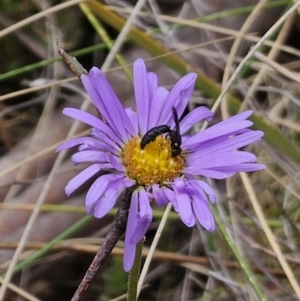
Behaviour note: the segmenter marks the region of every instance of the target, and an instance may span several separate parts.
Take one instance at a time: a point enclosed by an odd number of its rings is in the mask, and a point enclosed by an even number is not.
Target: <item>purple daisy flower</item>
[[[199,179],[200,176],[216,179],[225,179],[239,172],[245,172],[263,169],[265,165],[256,163],[256,156],[251,153],[237,150],[262,138],[264,132],[249,130],[253,122],[246,120],[253,112],[247,111],[214,125],[202,132],[192,135],[186,134],[195,124],[203,120],[211,121],[213,113],[205,107],[198,107],[183,118],[179,125],[180,134],[176,130],[173,108],[180,118],[192,94],[196,78],[196,73],[190,73],[179,80],[170,92],[158,85],[158,78],[156,74],[147,71],[143,59],[136,59],[133,67],[136,104],[136,111],[131,108],[124,108],[101,71],[95,67],[86,75],[82,74],[81,79],[85,88],[102,117],[100,118],[74,108],[64,108],[63,114],[92,126],[90,137],[76,138],[61,144],[56,151],[67,149],[79,145],[79,151],[72,156],[72,161],[75,165],[84,162],[88,162],[92,164],[69,181],[65,189],[67,196],[102,169],[107,169],[111,173],[99,177],[91,186],[86,196],[86,208],[88,213],[100,218],[108,213],[123,190],[134,185],[138,186],[132,196],[125,238],[124,267],[125,271],[130,271],[134,261],[136,245],[144,236],[152,221],[151,201],[162,207],[171,202],[183,223],[190,227],[195,225],[196,219],[207,231],[213,231],[215,227],[214,219],[209,206],[209,201],[213,203],[217,199],[213,190],[206,182]],[[170,127],[167,135],[150,135],[145,147],[141,148],[141,139],[148,131],[165,124]],[[175,157],[172,152],[175,147],[180,150]],[[172,141],[174,132],[177,136],[177,141]]]

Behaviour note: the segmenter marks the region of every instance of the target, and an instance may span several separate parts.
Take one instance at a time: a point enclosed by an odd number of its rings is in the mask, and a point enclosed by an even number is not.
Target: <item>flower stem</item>
[[[127,301],[136,301],[137,299],[137,287],[139,278],[140,270],[141,258],[142,254],[142,250],[144,239],[142,239],[137,245],[135,258],[133,266],[129,273],[128,284],[128,286]]]
[[[109,255],[112,251],[118,241],[125,231],[128,217],[128,212],[130,205],[131,198],[132,194],[136,187],[132,185],[132,187],[126,189],[125,193],[119,207],[112,224],[104,241],[97,252],[90,266],[71,300],[72,301],[78,301],[82,300],[84,296],[91,284],[93,279],[99,270],[104,264]]]

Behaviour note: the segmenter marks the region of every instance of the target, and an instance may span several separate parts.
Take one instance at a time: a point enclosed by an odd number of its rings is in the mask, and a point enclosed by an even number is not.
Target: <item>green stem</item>
[[[142,250],[144,239],[143,239],[137,244],[136,251],[136,252],[134,264],[132,268],[129,273],[128,282],[128,290],[127,301],[136,301],[137,299],[137,287],[139,278],[140,268],[141,262]]]

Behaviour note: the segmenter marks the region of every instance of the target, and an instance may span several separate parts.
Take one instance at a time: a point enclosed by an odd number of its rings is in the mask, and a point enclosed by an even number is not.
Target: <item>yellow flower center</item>
[[[138,185],[151,185],[155,183],[162,185],[163,183],[171,181],[180,175],[185,165],[185,155],[182,154],[174,158],[171,157],[171,151],[170,140],[160,135],[154,141],[147,144],[143,150],[140,147],[141,138],[138,136],[131,139],[125,146],[123,156],[123,162],[126,168],[127,176],[136,181]]]

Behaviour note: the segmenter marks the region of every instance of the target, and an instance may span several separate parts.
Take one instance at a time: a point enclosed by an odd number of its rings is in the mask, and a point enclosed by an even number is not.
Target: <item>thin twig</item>
[[[132,185],[132,187],[126,189],[125,193],[119,207],[118,211],[115,216],[114,220],[103,243],[97,252],[90,266],[81,282],[76,291],[71,301],[78,301],[82,300],[84,296],[91,284],[93,279],[99,270],[104,264],[109,255],[112,251],[118,241],[125,231],[128,217],[128,213],[130,204],[131,197],[133,192],[136,187]]]

